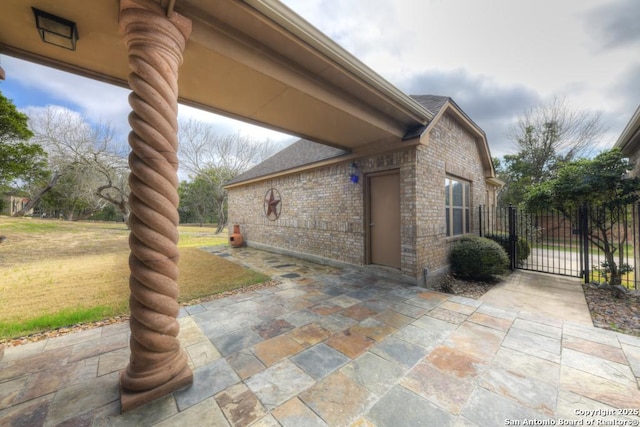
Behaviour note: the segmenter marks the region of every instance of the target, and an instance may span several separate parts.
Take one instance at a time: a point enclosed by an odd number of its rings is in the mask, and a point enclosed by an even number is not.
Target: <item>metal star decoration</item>
[[[268,219],[272,221],[276,220],[280,216],[281,206],[281,198],[279,192],[272,188],[265,194],[264,206],[266,215]]]

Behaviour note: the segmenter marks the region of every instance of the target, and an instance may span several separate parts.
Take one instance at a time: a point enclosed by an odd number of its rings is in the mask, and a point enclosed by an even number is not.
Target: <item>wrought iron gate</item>
[[[586,283],[592,280],[608,281],[612,266],[620,271],[623,285],[636,290],[638,283],[638,273],[635,267],[640,265],[640,204],[607,208],[583,206],[573,212],[561,213],[551,209],[532,211],[520,209],[512,206],[489,209],[485,206],[480,206],[478,214],[478,227],[480,235],[498,241],[508,250],[511,269],[521,269],[583,278]]]

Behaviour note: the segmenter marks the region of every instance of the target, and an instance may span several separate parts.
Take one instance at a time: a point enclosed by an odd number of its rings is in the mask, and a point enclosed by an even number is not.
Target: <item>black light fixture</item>
[[[76,43],[79,38],[76,24],[72,21],[56,16],[38,9],[32,8],[35,17],[37,29],[42,40],[46,43],[52,44],[67,49],[72,50],[76,50]]]

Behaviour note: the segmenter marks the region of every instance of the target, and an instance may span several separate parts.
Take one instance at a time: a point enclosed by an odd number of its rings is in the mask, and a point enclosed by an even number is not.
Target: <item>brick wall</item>
[[[633,163],[634,167],[634,169],[629,173],[634,176],[640,176],[640,150],[637,150],[633,152],[631,156],[629,156],[629,160]]]
[[[450,115],[444,115],[430,132],[427,139],[423,136],[424,145],[420,146],[417,152],[417,200],[416,205],[417,217],[416,224],[417,232],[416,239],[418,283],[424,283],[423,269],[427,268],[429,272],[426,280],[432,284],[448,269],[448,251],[458,238],[446,238],[445,205],[444,185],[446,176],[462,179],[470,182],[471,210],[471,225],[473,233],[478,233],[477,207],[487,202],[487,187],[478,144],[472,134],[459,125]]]
[[[249,244],[255,243],[313,255],[355,265],[365,265],[365,204],[363,176],[368,173],[395,169],[399,169],[402,189],[401,202],[401,218],[410,222],[414,214],[413,191],[415,151],[404,150],[398,152],[355,159],[361,176],[358,184],[350,183],[349,170],[352,160],[333,165],[230,189],[229,194],[229,225],[239,224],[244,238]],[[403,255],[402,266],[403,274],[415,274],[413,225],[407,223],[401,232],[401,240]],[[275,221],[269,221],[264,214],[263,203],[266,192],[271,188],[278,189],[282,198],[281,216]]]
[[[453,119],[445,114],[431,131],[427,144],[387,154],[383,154],[355,159],[361,175],[359,184],[352,184],[349,179],[349,167],[352,160],[337,164],[233,188],[229,192],[229,225],[239,224],[245,241],[355,265],[367,264],[366,256],[364,176],[369,173],[395,169],[399,170],[401,187],[401,274],[420,284],[424,283],[423,269],[428,268],[434,280],[447,269],[447,253],[455,239],[446,238],[444,210],[444,185],[447,174],[471,182],[471,210],[473,231],[477,233],[476,206],[486,203],[485,176],[476,142],[470,133],[465,130]],[[269,221],[265,216],[263,205],[266,193],[271,188],[278,189],[282,198],[281,217],[275,221]]]

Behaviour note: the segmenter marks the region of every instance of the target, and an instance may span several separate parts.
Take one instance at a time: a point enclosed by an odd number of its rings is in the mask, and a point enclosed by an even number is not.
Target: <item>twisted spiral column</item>
[[[179,325],[176,319],[179,312],[178,297],[178,226],[177,125],[178,68],[182,62],[182,54],[191,29],[191,21],[175,13],[169,19],[158,4],[149,0],[121,0],[120,23],[128,53],[130,69],[129,84],[133,92],[128,96],[133,112],[128,116],[132,130],[129,135],[130,153],[130,239],[130,308],[131,350],[130,363],[120,376],[122,395],[145,393],[146,397],[134,399],[138,402],[127,406],[138,406],[191,383],[193,376],[187,364],[187,357],[178,340]],[[127,409],[122,399],[123,411]]]

